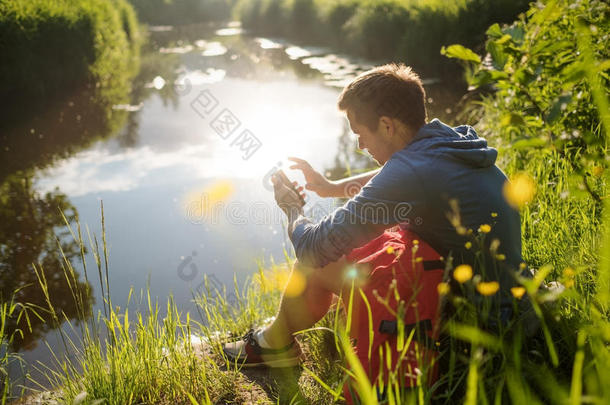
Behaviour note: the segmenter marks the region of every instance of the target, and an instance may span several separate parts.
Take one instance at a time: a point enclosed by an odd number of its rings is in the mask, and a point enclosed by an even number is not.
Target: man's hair
[[[350,111],[357,121],[365,125],[373,131],[377,129],[380,117],[385,116],[397,119],[415,131],[425,124],[427,117],[425,105],[425,92],[420,78],[411,68],[402,64],[393,63],[376,67],[361,74],[343,89],[338,101],[338,108],[342,111]]]

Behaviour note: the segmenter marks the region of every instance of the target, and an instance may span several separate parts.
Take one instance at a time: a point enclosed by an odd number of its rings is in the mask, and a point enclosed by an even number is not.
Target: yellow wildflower
[[[467,242],[466,242],[464,246],[465,246],[466,249],[470,249],[472,247],[472,243],[469,241]]]
[[[499,283],[495,281],[490,281],[492,282],[481,282],[476,285],[477,290],[481,295],[488,296],[495,294],[499,289]]]
[[[520,263],[519,268],[521,270],[525,270],[527,266],[525,262],[521,262],[523,263]]]
[[[503,254],[497,254],[496,257],[497,260],[502,261],[506,259],[506,256]]]
[[[498,216],[498,213],[494,212],[492,212],[491,214],[491,218],[492,217],[494,218]]]
[[[479,231],[483,233],[489,233],[491,230],[491,226],[488,224],[484,224],[479,227]]]
[[[437,285],[437,290],[439,295],[442,296],[443,296],[449,293],[450,292],[450,288],[449,284],[445,282],[442,282]]]
[[[495,253],[500,245],[500,243],[499,239],[495,238],[494,238],[491,243],[490,246],[490,251]]]
[[[416,239],[414,239],[413,242],[414,245],[418,245],[419,243],[420,242]]]
[[[594,176],[597,177],[601,177],[602,173],[603,175],[604,168],[601,166],[594,166],[591,171]]]
[[[532,200],[536,190],[536,186],[534,181],[527,173],[519,173],[512,178],[510,182],[504,183],[503,192],[505,198],[510,205],[516,208],[520,208]]]
[[[471,279],[473,274],[472,268],[471,266],[466,264],[463,264],[456,267],[453,274],[454,279],[460,283],[463,283]]]
[[[524,295],[526,291],[524,287],[519,286],[517,287],[512,287],[510,290],[513,296],[518,299],[521,299],[523,295]]]
[[[386,252],[389,254],[394,254],[395,250],[394,251],[394,247],[390,246],[388,248],[387,246]]]

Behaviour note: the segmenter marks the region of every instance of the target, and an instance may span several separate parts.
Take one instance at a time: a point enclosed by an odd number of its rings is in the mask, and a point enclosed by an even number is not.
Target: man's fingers
[[[308,170],[313,170],[312,166],[305,160],[299,158],[293,157],[288,157],[288,160],[290,160],[296,163],[288,168],[293,169],[298,169],[303,171]]]
[[[289,166],[289,169],[292,169],[304,171],[313,171],[313,169],[311,166],[298,163],[300,164],[297,164]]]
[[[309,165],[309,163],[305,160],[299,158],[293,157],[289,157],[286,159],[293,161],[297,163]]]
[[[279,180],[277,176],[277,173],[274,173],[271,177],[271,181],[273,185],[276,185],[277,184]]]

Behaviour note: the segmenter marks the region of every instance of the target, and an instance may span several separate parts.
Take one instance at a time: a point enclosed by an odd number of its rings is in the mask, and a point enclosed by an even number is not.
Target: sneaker
[[[300,361],[301,352],[299,344],[295,341],[285,347],[277,349],[265,348],[261,347],[254,336],[258,331],[251,329],[241,340],[227,343],[223,347],[223,351],[229,361],[235,362],[244,367],[256,367],[263,366],[275,368],[288,367],[292,367],[298,365]]]

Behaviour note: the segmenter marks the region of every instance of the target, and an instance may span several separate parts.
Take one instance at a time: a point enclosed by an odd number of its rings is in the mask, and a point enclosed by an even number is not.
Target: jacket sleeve
[[[313,223],[310,219],[302,216],[296,221],[290,238],[293,244],[298,260],[305,265],[315,267],[322,267],[331,262],[335,261],[355,248],[363,245],[380,235],[384,230],[402,222],[408,222],[412,209],[413,198],[419,195],[418,184],[408,167],[399,167],[390,160],[378,174],[361,189],[359,193],[317,223]]]

